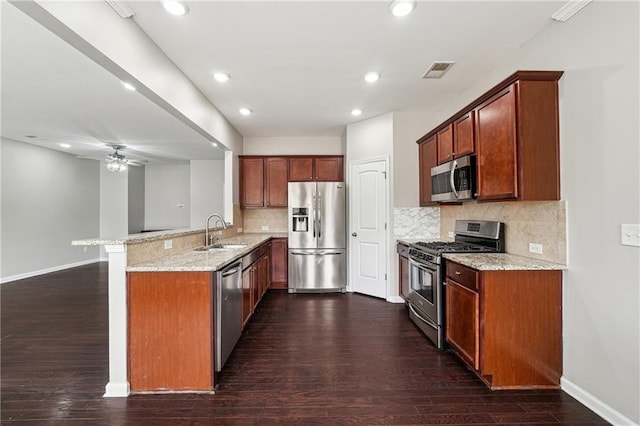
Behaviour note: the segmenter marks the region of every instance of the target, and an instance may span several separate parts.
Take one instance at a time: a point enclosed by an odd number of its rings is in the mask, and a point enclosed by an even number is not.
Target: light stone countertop
[[[174,271],[187,272],[216,271],[237,259],[249,253],[263,243],[272,238],[285,238],[289,235],[285,233],[267,234],[242,234],[232,237],[218,240],[219,243],[228,244],[247,244],[247,247],[236,249],[217,249],[206,251],[196,251],[192,248],[187,249],[173,255],[147,262],[131,265],[126,268],[126,272],[159,272]]]
[[[93,238],[72,241],[71,245],[82,246],[105,245],[114,245],[131,244],[147,242],[164,239],[172,237],[173,238],[204,232],[204,228],[187,228],[183,229],[179,229],[132,234],[124,237],[115,237]]]
[[[493,271],[500,270],[567,270],[567,265],[512,254],[502,253],[471,253],[467,254],[455,253],[444,253],[443,257],[447,259],[477,270]]]

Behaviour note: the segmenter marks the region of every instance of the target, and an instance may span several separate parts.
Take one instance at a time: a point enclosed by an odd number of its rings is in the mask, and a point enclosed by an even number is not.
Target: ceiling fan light
[[[176,16],[181,16],[186,15],[189,11],[189,7],[185,2],[178,0],[161,0],[161,3],[165,10],[169,13]]]
[[[389,9],[392,14],[397,17],[403,17],[408,15],[415,9],[416,5],[416,0],[394,0],[389,4]]]

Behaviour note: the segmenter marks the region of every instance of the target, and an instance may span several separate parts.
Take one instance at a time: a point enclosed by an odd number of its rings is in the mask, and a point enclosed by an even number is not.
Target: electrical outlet
[[[172,247],[172,240],[165,240],[164,243],[164,249],[171,249]]]
[[[543,252],[543,245],[541,244],[533,243],[529,243],[529,252],[537,254],[542,254]]]
[[[269,226],[267,225],[262,225],[261,230],[263,231],[267,231],[269,230]]]
[[[177,208],[184,208],[185,206],[185,204],[183,203],[178,203],[177,206]]]
[[[454,232],[450,231],[449,233],[448,231],[448,237],[451,238],[455,238],[455,236]]]
[[[640,225],[634,224],[621,224],[621,244],[629,246],[636,246],[640,247]]]
[[[237,233],[239,234],[243,232],[243,228],[242,227],[238,227],[237,229]]]
[[[88,250],[88,247],[86,246],[83,247],[83,251],[85,254]]]

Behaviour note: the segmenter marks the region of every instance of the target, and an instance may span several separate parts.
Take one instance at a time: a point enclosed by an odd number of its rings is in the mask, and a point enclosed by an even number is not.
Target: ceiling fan
[[[121,172],[126,170],[129,165],[134,166],[143,166],[149,161],[145,160],[137,160],[127,159],[120,151],[124,150],[127,147],[123,145],[114,144],[116,145],[108,145],[115,150],[113,153],[107,154],[106,159],[105,159],[108,170],[114,172]],[[102,159],[90,157],[78,156],[78,158],[89,159],[93,159],[100,160]]]

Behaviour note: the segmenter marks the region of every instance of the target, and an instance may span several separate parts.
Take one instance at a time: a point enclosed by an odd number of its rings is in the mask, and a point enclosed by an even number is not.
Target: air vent
[[[439,61],[433,63],[425,73],[422,78],[440,78],[453,66],[455,62],[451,61]]]

